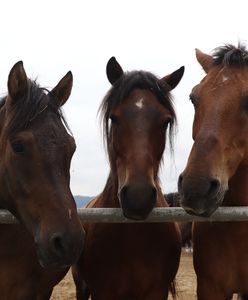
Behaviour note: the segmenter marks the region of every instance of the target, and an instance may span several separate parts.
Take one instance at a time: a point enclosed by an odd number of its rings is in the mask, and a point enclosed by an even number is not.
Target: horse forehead
[[[226,124],[234,121],[240,114],[240,104],[242,95],[248,91],[248,74],[242,69],[235,69],[225,67],[207,75],[200,85],[196,87],[195,92],[198,97],[199,101],[199,108],[196,120],[203,122],[204,124],[213,125],[217,128],[222,124]],[[211,78],[206,78],[209,76]]]
[[[59,135],[64,134],[62,133],[66,131],[64,125],[59,115],[51,110],[45,110],[37,115],[30,123],[30,128],[34,130],[38,135],[39,131],[41,133],[50,133],[54,135]]]
[[[141,97],[133,104],[136,104],[134,105],[140,109],[143,109],[145,105],[144,99],[145,98]]]
[[[33,134],[35,138],[38,143],[46,145],[49,144],[57,145],[64,144],[70,139],[70,136],[65,128],[61,122],[61,124],[57,124],[57,122],[49,122],[45,124],[43,125],[45,126],[40,126],[33,131]]]
[[[150,91],[149,90],[135,89],[135,90],[131,92],[127,98],[122,103],[122,107],[123,109],[132,110],[138,113],[143,111],[143,112],[156,110],[162,107],[162,106],[159,102],[156,96]]]
[[[243,68],[237,68],[223,67],[216,72],[211,80],[212,85],[212,89],[218,89],[219,87],[223,88],[224,87],[228,87],[236,85],[236,86],[240,86],[242,87],[243,85],[247,86],[248,74],[247,70]]]

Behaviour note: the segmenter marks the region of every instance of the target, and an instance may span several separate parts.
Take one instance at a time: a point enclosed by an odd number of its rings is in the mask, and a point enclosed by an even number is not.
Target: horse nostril
[[[55,235],[54,233],[50,239],[50,244],[55,253],[59,256],[63,256],[65,252],[65,248],[64,244],[63,239],[60,233],[55,233]]]
[[[220,181],[217,179],[213,179],[211,180],[210,181],[208,195],[216,195],[220,187]]]

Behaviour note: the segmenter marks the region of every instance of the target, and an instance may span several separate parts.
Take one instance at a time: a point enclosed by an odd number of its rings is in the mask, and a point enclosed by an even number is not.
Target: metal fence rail
[[[193,216],[186,213],[182,208],[176,207],[170,207],[166,208],[156,208],[152,211],[147,219],[142,221],[135,221],[125,218],[120,208],[78,208],[78,214],[81,220],[85,222],[98,223],[125,223],[144,222],[148,223],[163,222],[169,222],[173,221],[178,222],[189,222],[193,221],[208,222],[219,221],[217,222],[236,221],[248,221],[248,207],[221,207],[209,218]],[[0,223],[5,224],[17,223],[16,219],[11,213],[6,210],[0,210]]]

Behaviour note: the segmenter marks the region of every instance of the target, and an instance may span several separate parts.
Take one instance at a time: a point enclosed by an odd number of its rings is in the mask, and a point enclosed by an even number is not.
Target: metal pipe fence
[[[120,208],[80,208],[77,210],[80,218],[83,222],[100,223],[139,223],[143,222],[147,223],[166,222],[190,222],[194,221],[201,222],[227,222],[248,221],[248,207],[241,206],[243,207],[221,207],[216,210],[210,217],[200,217],[187,214],[182,208],[178,207],[171,207],[155,208],[150,214],[147,219],[140,221],[136,221],[125,218]],[[17,219],[9,212],[6,210],[0,210],[0,224],[7,224],[18,223]]]

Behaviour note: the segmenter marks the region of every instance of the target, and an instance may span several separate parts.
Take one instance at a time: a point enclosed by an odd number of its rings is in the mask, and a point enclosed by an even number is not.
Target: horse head
[[[73,82],[72,73],[68,72],[50,92],[38,86],[35,82],[28,79],[22,63],[18,62],[14,65],[9,74],[8,83],[8,95],[1,100],[0,109],[0,202],[1,206],[10,210],[33,236],[41,266],[52,268],[61,268],[70,265],[76,261],[80,254],[82,248],[84,234],[78,217],[74,200],[69,185],[70,181],[70,162],[75,149],[75,142],[65,125],[65,121],[60,108],[69,98]]]

